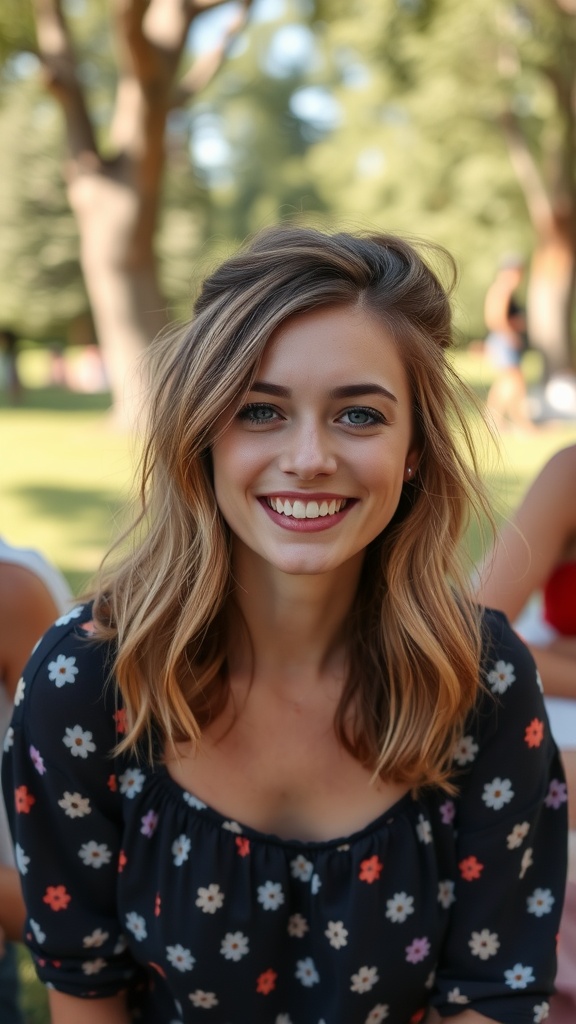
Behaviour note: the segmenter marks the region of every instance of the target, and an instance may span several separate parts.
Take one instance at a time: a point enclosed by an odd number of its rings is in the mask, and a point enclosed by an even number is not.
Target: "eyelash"
[[[265,403],[248,403],[238,412],[238,419],[249,423],[252,425],[259,426],[274,422],[274,418],[259,419],[254,415],[257,411],[264,410],[269,410],[277,416],[281,414],[272,405]],[[372,422],[360,423],[349,423],[345,425],[361,430],[372,427],[376,424],[380,424],[384,425],[388,423],[386,417],[377,410],[370,407],[360,406],[352,406],[342,412],[339,418],[352,413],[363,413],[370,417]]]

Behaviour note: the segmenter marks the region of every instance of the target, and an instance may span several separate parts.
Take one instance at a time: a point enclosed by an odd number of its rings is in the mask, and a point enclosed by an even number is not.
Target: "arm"
[[[546,647],[528,644],[540,672],[546,694],[557,697],[576,698],[576,638],[555,640]]]
[[[80,1021],[84,1024],[130,1024],[130,1017],[127,1010],[124,996],[120,994],[116,996],[96,1000],[78,999],[54,990],[49,990],[49,1001],[52,1024],[76,1024]]]
[[[21,941],[24,929],[25,911],[18,872],[15,868],[0,864],[0,907],[2,908],[0,916],[0,927],[6,938],[11,941]]]
[[[32,572],[20,566],[7,563],[0,563],[0,676],[12,698],[19,678],[34,645],[57,617],[58,611],[53,599],[43,582]]]
[[[476,595],[480,603],[503,611],[511,621],[515,619],[533,592],[541,587],[576,533],[576,445],[557,453],[545,466],[531,486],[510,523],[505,525],[492,552],[484,561],[479,571],[480,580]]]

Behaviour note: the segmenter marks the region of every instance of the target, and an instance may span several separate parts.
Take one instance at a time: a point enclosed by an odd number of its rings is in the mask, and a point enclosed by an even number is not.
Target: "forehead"
[[[343,376],[347,381],[370,379],[378,383],[393,382],[402,392],[408,389],[407,376],[395,341],[386,327],[375,315],[357,305],[332,306],[293,315],[275,330],[268,341],[258,368],[257,377],[267,379],[276,374],[291,378],[295,383],[304,383],[312,379],[324,381],[327,387],[340,382]]]

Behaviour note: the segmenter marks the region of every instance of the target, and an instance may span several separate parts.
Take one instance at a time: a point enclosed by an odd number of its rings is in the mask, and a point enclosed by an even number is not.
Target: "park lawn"
[[[8,407],[4,395],[0,399],[1,484],[0,489],[0,533],[13,544],[38,547],[64,572],[76,594],[80,594],[97,568],[103,553],[120,528],[122,508],[131,488],[136,458],[135,443],[113,429],[107,410],[108,400],[106,395],[80,395],[61,390],[37,387],[28,389],[19,408]],[[531,479],[549,457],[561,447],[576,442],[576,423],[553,424],[531,435],[509,434],[501,439],[498,451],[481,433],[480,455],[483,474],[492,494],[497,518],[512,510]],[[45,991],[36,979],[26,951],[21,952],[24,1007],[28,1024],[49,1024]],[[456,359],[458,369],[480,396],[484,395],[490,382],[484,362],[477,356],[465,353]],[[476,529],[469,534],[467,543],[473,558],[479,558],[482,548],[481,534]]]

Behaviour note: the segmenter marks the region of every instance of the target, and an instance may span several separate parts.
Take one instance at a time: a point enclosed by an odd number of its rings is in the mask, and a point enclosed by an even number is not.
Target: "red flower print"
[[[157,893],[155,899],[154,916],[159,917],[161,913],[161,897],[159,893]]]
[[[236,836],[235,841],[237,847],[237,851],[240,856],[243,857],[247,856],[250,852],[250,842],[248,838],[240,836]]]
[[[122,849],[119,854],[118,861],[118,873],[122,872],[127,863],[127,857]]]
[[[68,893],[65,886],[59,885],[57,886],[48,886],[42,900],[54,911],[66,910],[72,897]]]
[[[112,792],[117,792],[118,789],[117,778],[115,774],[112,774],[108,777],[107,784],[108,789]]]
[[[459,862],[460,873],[465,880],[470,881],[478,879],[483,871],[484,865],[474,856],[470,856]]]
[[[28,814],[32,805],[36,802],[36,798],[30,793],[25,785],[21,785],[15,791],[15,805],[17,813],[23,813]]]
[[[120,734],[124,734],[127,729],[127,723],[126,708],[120,708],[115,712],[113,717],[116,724],[116,731]]]
[[[268,970],[260,974],[257,980],[256,992],[267,995],[276,987],[277,972],[269,968]]]
[[[544,734],[544,722],[536,718],[535,717],[526,728],[524,736],[525,743],[531,748],[536,748],[540,746],[543,740]]]
[[[165,979],[167,977],[166,973],[161,966],[155,963],[156,962],[149,961],[148,966],[154,969],[161,977]]]
[[[419,1024],[424,1018],[425,1012],[425,1008],[422,1008],[413,1014],[410,1019],[410,1024]]]
[[[361,862],[359,876],[360,880],[371,884],[378,879],[383,869],[383,863],[379,860],[378,856],[375,855],[370,858],[366,859]]]

